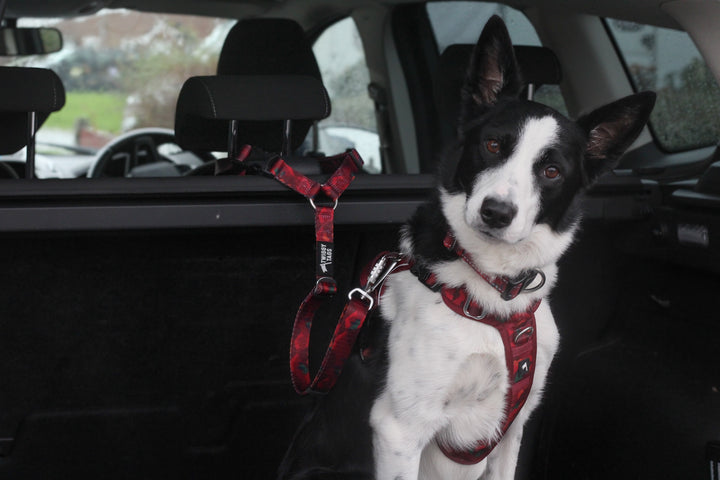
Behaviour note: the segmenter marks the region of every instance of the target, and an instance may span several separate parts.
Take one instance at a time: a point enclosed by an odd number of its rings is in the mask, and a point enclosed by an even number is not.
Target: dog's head
[[[552,235],[571,237],[579,218],[578,195],[602,174],[613,169],[619,158],[641,132],[654,105],[655,95],[649,92],[632,95],[598,109],[574,122],[549,107],[517,97],[523,85],[508,32],[502,20],[496,16],[488,21],[473,52],[463,88],[457,147],[441,167],[441,188],[445,216],[461,242],[477,242],[498,246],[521,245],[525,242],[553,243]]]

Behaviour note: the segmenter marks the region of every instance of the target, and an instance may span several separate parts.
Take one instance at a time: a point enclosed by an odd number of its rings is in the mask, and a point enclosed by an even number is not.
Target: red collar
[[[496,276],[487,274],[481,271],[474,263],[469,253],[460,246],[452,233],[448,232],[443,240],[443,244],[446,249],[454,253],[473,269],[475,272],[500,293],[502,299],[507,301],[513,299],[523,292],[527,293],[539,290],[545,284],[545,275],[541,270],[535,269],[528,270],[513,278],[505,276]],[[539,282],[536,286],[531,286],[535,281],[538,275],[541,277]]]

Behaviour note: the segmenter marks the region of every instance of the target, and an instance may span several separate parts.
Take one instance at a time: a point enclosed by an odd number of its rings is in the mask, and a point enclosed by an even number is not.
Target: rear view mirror
[[[5,56],[28,55],[32,55],[52,53],[59,51],[62,47],[62,36],[59,30],[52,28],[26,28],[2,27],[0,30],[0,55]]]

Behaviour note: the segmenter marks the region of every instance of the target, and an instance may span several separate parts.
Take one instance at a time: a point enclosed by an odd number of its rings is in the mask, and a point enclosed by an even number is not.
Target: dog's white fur
[[[504,416],[505,396],[509,386],[503,343],[495,328],[457,315],[444,304],[439,293],[432,293],[408,271],[390,276],[380,307],[390,326],[388,346],[389,362],[386,385],[371,411],[377,480],[452,479],[513,479],[524,424],[539,401],[549,367],[558,345],[558,333],[548,304],[544,300],[536,313],[537,355],[533,386],[525,405],[492,453],[478,465],[465,466],[452,462],[442,454],[435,440],[450,439],[454,445],[472,446],[477,442],[497,438]],[[515,153],[508,161],[478,178],[470,195],[440,191],[443,213],[461,246],[471,254],[474,261],[485,272],[513,277],[531,268],[542,268],[548,281],[536,292],[523,294],[507,302],[468,265],[459,259],[439,264],[433,268],[440,281],[450,286],[465,285],[469,293],[489,312],[503,316],[527,309],[534,301],[545,297],[554,284],[557,270],[555,263],[572,241],[574,227],[562,233],[553,232],[547,225],[536,224],[539,196],[532,171],[535,160],[556,139],[557,125],[552,117],[530,119],[524,126]],[[486,235],[478,212],[484,199],[491,195],[517,205],[518,212],[502,237]],[[406,235],[400,244],[403,252],[412,256],[412,243]]]

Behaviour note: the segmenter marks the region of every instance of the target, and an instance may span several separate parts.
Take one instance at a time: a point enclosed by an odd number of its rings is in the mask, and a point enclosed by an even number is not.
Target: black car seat
[[[12,154],[27,146],[25,176],[30,179],[34,176],[35,142],[35,133],[51,113],[60,110],[65,104],[65,91],[61,80],[52,70],[39,68],[15,67],[0,67],[0,155]],[[6,168],[0,172],[0,177],[14,176]]]
[[[294,152],[303,142],[314,121],[327,117],[330,112],[330,105],[311,46],[299,24],[290,19],[251,19],[237,22],[227,36],[219,58],[216,76],[194,77],[187,80],[180,93],[177,104],[175,130],[178,144],[185,149],[197,151],[228,151],[228,156],[233,157],[232,149],[245,143],[273,152]],[[205,167],[200,173],[207,173],[209,167]]]
[[[446,142],[452,140],[456,134],[456,123],[458,119],[460,108],[460,93],[474,45],[470,44],[455,44],[447,47],[441,54],[439,59],[434,91],[435,99],[438,106],[438,113],[442,119],[439,123],[443,129],[442,135]],[[514,46],[514,51],[525,85],[525,97],[532,100],[537,89],[544,85],[556,85],[560,83],[562,76],[561,66],[554,52],[546,47],[536,46]]]

